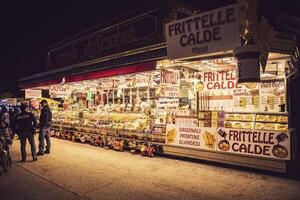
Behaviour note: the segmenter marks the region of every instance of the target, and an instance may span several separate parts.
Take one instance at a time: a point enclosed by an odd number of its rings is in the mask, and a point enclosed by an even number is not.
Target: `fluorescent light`
[[[200,62],[205,63],[209,63],[209,60],[203,60]]]
[[[232,59],[228,57],[225,58],[222,58],[223,61],[230,61]]]

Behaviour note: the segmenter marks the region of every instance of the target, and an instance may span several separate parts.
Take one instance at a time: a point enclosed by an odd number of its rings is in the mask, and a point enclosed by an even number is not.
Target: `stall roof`
[[[114,76],[118,75],[122,75],[141,72],[153,70],[157,69],[156,68],[156,64],[155,60],[150,62],[142,63],[130,65],[123,66],[111,69],[109,68],[101,70],[83,73],[73,74],[72,75],[61,78],[54,79],[50,80],[40,81],[34,83],[24,84],[20,86],[25,89],[28,88],[33,88],[51,85],[63,83],[75,82],[79,81],[96,79]]]
[[[36,74],[19,80],[21,87],[25,85],[37,85],[61,81],[63,77],[69,77],[80,74],[95,73],[100,70],[113,69],[117,67],[129,65],[162,59],[167,56],[164,32],[164,24],[169,21],[194,14],[197,10],[184,4],[174,1],[155,0],[141,8],[129,12],[122,16],[91,28],[50,46],[46,50],[46,65],[49,71]],[[117,44],[109,42],[111,37],[117,38]]]

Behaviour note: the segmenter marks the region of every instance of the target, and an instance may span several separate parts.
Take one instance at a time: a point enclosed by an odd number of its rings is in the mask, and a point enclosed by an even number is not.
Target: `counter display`
[[[121,151],[124,150],[130,150],[140,152],[144,155],[147,149],[153,148],[153,152],[150,156],[154,156],[154,152],[161,153],[161,145],[164,141],[164,136],[162,132],[154,129],[150,129],[150,121],[148,116],[142,113],[104,113],[106,112],[100,113],[85,111],[53,111],[53,127],[52,136],[62,139],[66,139],[83,143],[88,143],[92,145],[110,148]]]

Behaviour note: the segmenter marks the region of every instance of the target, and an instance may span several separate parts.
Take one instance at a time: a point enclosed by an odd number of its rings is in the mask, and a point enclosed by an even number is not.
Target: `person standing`
[[[2,122],[6,123],[10,128],[10,116],[8,110],[6,106],[3,106],[2,111],[1,123]]]
[[[37,124],[36,118],[35,117],[33,113],[27,111],[27,106],[26,104],[22,104],[20,108],[21,108],[21,113],[19,113],[16,117],[15,129],[18,136],[20,138],[21,150],[22,159],[21,162],[25,162],[26,160],[26,140],[28,139],[29,142],[31,147],[31,150],[33,161],[37,161],[36,152],[36,148],[34,138],[35,128]]]
[[[9,112],[9,116],[10,128],[12,128],[14,119],[13,120],[14,114],[14,108],[12,107],[10,107],[9,110],[8,114]]]
[[[39,150],[37,154],[38,156],[51,153],[50,152],[50,149],[51,145],[49,132],[50,130],[52,119],[52,113],[47,101],[46,100],[42,100],[40,104],[41,104],[42,108],[40,115],[40,120],[39,118],[40,123],[39,140]],[[46,141],[46,149],[44,152],[45,146],[45,139]]]
[[[14,111],[11,116],[11,113],[10,115],[11,119],[10,120],[10,124],[12,135],[11,133],[11,138],[13,139],[16,133],[16,124],[15,126],[16,122],[16,116],[21,112],[20,107],[16,107],[15,106]]]

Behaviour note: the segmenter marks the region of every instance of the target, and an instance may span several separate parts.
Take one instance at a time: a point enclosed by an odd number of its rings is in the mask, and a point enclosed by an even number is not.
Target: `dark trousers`
[[[34,134],[30,132],[25,132],[20,134],[19,133],[21,147],[21,151],[22,159],[25,160],[26,160],[26,142],[27,138],[30,144],[31,148],[32,157],[35,157],[36,155],[36,147],[35,145]]]
[[[50,140],[50,136],[49,134],[50,128],[41,128],[39,132],[39,152],[42,152],[43,154],[45,147],[45,139],[46,141],[46,150],[49,150],[50,151],[51,144]]]

